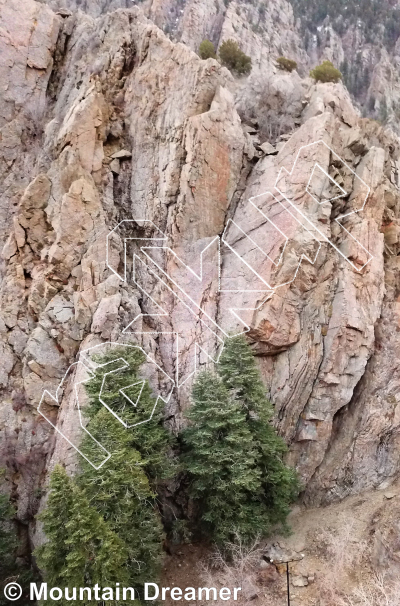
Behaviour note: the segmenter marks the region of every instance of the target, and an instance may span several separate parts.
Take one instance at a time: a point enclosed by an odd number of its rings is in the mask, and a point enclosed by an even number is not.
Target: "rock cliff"
[[[313,0],[283,0],[246,2],[234,0],[170,0],[161,2],[157,0],[46,0],[55,11],[64,9],[81,10],[95,17],[118,8],[130,8],[134,5],[140,6],[147,16],[174,41],[182,41],[196,52],[202,39],[208,38],[218,47],[224,40],[232,38],[238,41],[245,52],[252,57],[254,68],[251,78],[245,83],[249,102],[254,98],[254,91],[260,91],[277,70],[275,61],[278,56],[283,55],[297,60],[299,73],[304,77],[312,67],[325,59],[331,60],[343,72],[344,80],[355,102],[366,116],[386,122],[397,132],[400,102],[400,86],[398,74],[399,57],[400,15],[398,3],[385,0],[379,3],[372,0],[327,3]]]
[[[2,68],[0,161],[2,165],[0,220],[3,239],[0,332],[0,359],[2,459],[7,466],[7,485],[18,507],[18,520],[33,533],[33,521],[49,469],[59,460],[74,469],[79,458],[74,448],[36,411],[44,391],[54,393],[80,352],[108,341],[139,342],[169,373],[177,363],[173,334],[185,334],[181,351],[183,372],[190,374],[193,342],[199,341],[211,356],[220,341],[211,323],[229,331],[238,329],[236,310],[250,329],[249,336],[276,411],[275,424],[290,446],[289,460],[298,470],[304,486],[302,501],[308,505],[322,506],[369,489],[386,487],[398,477],[399,428],[397,346],[399,341],[400,143],[396,135],[376,122],[362,118],[342,84],[313,84],[309,78],[279,73],[271,58],[279,52],[293,55],[306,67],[308,58],[290,7],[283,0],[265,5],[266,14],[250,4],[188,1],[177,16],[175,3],[144,2],[142,7],[126,7],[124,2],[84,2],[76,13],[77,4],[63,5],[56,0],[47,5],[27,0],[21,13],[18,0],[0,0]],[[173,256],[163,256],[160,267],[193,293],[194,304],[207,311],[208,322],[197,323],[172,293],[141,273],[142,284],[153,297],[165,301],[170,314],[160,325],[146,318],[151,306],[136,284],[122,278],[125,238],[160,240],[159,229],[171,248],[190,266],[195,268],[203,251],[222,235],[221,264],[205,261],[200,286]],[[193,51],[206,35],[217,42],[234,36],[254,61],[252,75],[239,81],[215,60],[202,61]],[[46,413],[56,427],[68,426],[71,440],[79,439],[79,421],[72,387],[77,376],[74,370],[67,375],[61,392]],[[171,430],[179,429],[188,399],[187,385],[172,395],[164,413]],[[106,236],[122,222],[126,222],[111,242]],[[157,26],[171,26],[176,43]],[[142,313],[134,335],[125,330]],[[378,82],[383,58],[372,76]],[[253,125],[264,116],[261,132]]]

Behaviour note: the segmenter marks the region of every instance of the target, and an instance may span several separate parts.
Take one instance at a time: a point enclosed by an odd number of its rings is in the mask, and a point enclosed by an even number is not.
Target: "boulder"
[[[304,587],[308,586],[309,583],[308,578],[302,575],[291,576],[291,584],[295,587]]]
[[[259,146],[262,152],[266,155],[276,154],[279,151],[273,147],[269,142],[265,142]]]

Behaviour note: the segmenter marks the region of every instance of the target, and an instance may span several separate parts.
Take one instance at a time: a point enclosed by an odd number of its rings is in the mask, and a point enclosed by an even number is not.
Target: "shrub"
[[[190,478],[190,494],[198,505],[200,531],[220,545],[236,539],[237,534],[247,542],[260,533],[267,535],[276,524],[285,526],[290,503],[298,494],[298,482],[294,472],[284,464],[283,457],[287,447],[270,423],[274,411],[265,394],[265,389],[251,351],[243,337],[235,337],[228,340],[222,353],[216,375],[208,371],[199,375],[194,385],[192,394],[193,404],[187,415],[192,424],[182,435],[185,448],[183,461]]]
[[[278,58],[276,62],[277,62],[279,68],[288,72],[291,72],[297,68],[297,62],[282,56]]]
[[[310,71],[310,76],[318,82],[337,82],[342,78],[342,74],[330,61],[326,60],[321,64]]]
[[[219,56],[222,64],[232,71],[236,72],[239,74],[248,74],[251,70],[251,58],[242,51],[234,40],[230,39],[222,43],[219,50]]]
[[[201,42],[201,43],[199,47],[199,54],[202,59],[205,60],[209,58],[216,58],[216,55],[215,48],[212,42],[206,39]]]
[[[260,563],[263,559],[263,550],[257,537],[255,540],[248,543],[244,543],[239,535],[234,542],[228,543],[222,551],[217,545],[206,561],[202,563],[201,569],[203,573],[201,576],[202,582],[208,587],[214,587],[218,588],[224,586],[231,588],[238,586],[251,585],[255,592],[259,592],[264,594],[263,601],[263,606],[277,606],[275,586],[265,594],[265,588],[262,587],[260,581]],[[214,602],[214,606],[223,606],[224,602],[222,600]],[[273,600],[275,593],[275,602]]]

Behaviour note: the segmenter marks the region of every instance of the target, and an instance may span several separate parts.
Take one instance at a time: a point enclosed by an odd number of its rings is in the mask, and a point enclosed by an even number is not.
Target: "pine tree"
[[[235,535],[246,541],[258,535],[266,535],[278,525],[285,526],[290,504],[297,495],[298,485],[295,473],[284,464],[283,458],[286,451],[286,444],[277,434],[271,423],[273,408],[267,397],[263,383],[253,355],[244,337],[240,336],[228,340],[221,355],[216,374],[205,372],[199,375],[193,387],[192,397],[193,403],[187,415],[192,425],[181,433],[185,449],[183,461],[190,480],[190,494],[197,504],[201,531],[212,540],[222,545],[235,539]]]
[[[12,525],[12,519],[15,513],[14,508],[13,508],[7,495],[0,495],[0,585],[4,584],[3,583],[11,573],[15,573],[14,551],[17,544],[16,534]],[[3,604],[2,596],[0,596],[0,604]]]
[[[105,374],[118,368],[118,372],[108,374],[106,388],[102,390],[102,398],[113,411],[129,425],[146,420],[146,422],[136,425],[127,431],[130,441],[131,447],[137,450],[143,458],[145,470],[150,479],[171,477],[173,470],[171,459],[168,455],[171,444],[171,437],[163,425],[163,412],[160,401],[155,409],[156,400],[152,394],[147,380],[142,387],[142,378],[140,374],[140,368],[146,357],[138,347],[122,347],[112,349],[107,353],[94,359],[99,364],[94,373],[94,377],[84,385],[89,398],[88,416],[93,419],[97,412],[105,408],[99,400],[99,396]],[[132,406],[119,391],[125,388],[129,388],[129,397],[133,402],[141,394],[136,407]],[[135,387],[129,387],[136,383]]]
[[[10,524],[15,512],[11,504],[7,495],[0,495],[0,565],[2,568],[11,554],[16,542],[15,539],[15,534]]]
[[[89,413],[92,419],[88,427],[91,433],[112,455],[103,467],[96,471],[83,459],[82,472],[78,479],[79,485],[84,486],[91,503],[124,541],[128,552],[128,566],[131,585],[140,588],[147,579],[159,577],[162,557],[163,530],[156,502],[157,483],[164,478],[171,476],[174,469],[170,453],[171,437],[163,426],[161,406],[153,410],[156,402],[146,381],[143,385],[139,369],[146,358],[139,348],[115,348],[106,354],[97,358],[96,362],[101,365],[96,369],[94,378],[85,385],[89,398]],[[101,403],[98,397],[105,373],[121,366],[121,360],[126,361],[126,367],[108,376],[107,391],[103,393],[103,399],[119,416],[123,414],[128,425],[152,416],[151,421],[126,429]],[[130,388],[129,395],[133,402],[140,396],[137,406],[129,405],[119,391],[135,384],[135,389]],[[90,461],[93,442],[86,438],[81,446]]]
[[[23,558],[17,558],[20,543],[16,527],[14,523],[15,511],[9,496],[1,493],[0,498],[0,606],[9,606],[10,602],[8,598],[4,595],[4,587],[11,581],[17,582],[22,588],[22,596],[14,603],[20,605],[26,603],[28,599],[30,582],[34,582],[38,580],[38,575],[36,571],[32,569],[30,562]],[[0,471],[0,481],[6,473],[4,469]]]
[[[104,403],[129,425],[150,417],[156,402],[147,383],[142,381],[139,372],[144,356],[139,348],[120,347],[96,358],[98,366],[92,379],[85,384],[89,399],[88,411],[90,420],[87,427],[93,437],[110,452],[111,456],[100,469],[95,469],[83,458],[80,473],[72,481],[61,467],[56,467],[51,478],[49,499],[42,518],[48,542],[38,550],[38,562],[45,571],[48,582],[58,586],[110,585],[118,581],[139,589],[147,579],[158,577],[162,558],[163,531],[154,490],[158,480],[172,470],[168,459],[170,439],[162,424],[162,410],[155,410],[151,420],[130,429],[125,427],[99,400],[100,389]],[[90,461],[95,458],[96,450],[95,442],[87,436],[79,447]],[[132,401],[141,396],[136,407],[127,402],[120,389],[128,390]]]
[[[97,582],[98,586],[113,586],[117,582],[128,585],[129,579],[126,567],[127,551],[124,542],[111,528],[91,505],[83,491],[74,484],[73,489],[73,502],[69,519],[65,525],[66,538],[65,543],[69,550],[61,574],[65,585],[73,587],[87,586],[94,586]]]
[[[43,527],[47,537],[47,542],[36,550],[35,553],[40,567],[46,571],[46,578],[49,584],[56,585],[59,580],[59,576],[64,567],[66,558],[69,552],[69,549],[66,543],[67,536],[65,530],[65,521],[70,520],[73,502],[73,484],[71,479],[62,467],[57,465],[51,475],[49,496],[47,501],[46,508],[39,518],[43,523]]]
[[[46,543],[35,551],[39,566],[45,571],[46,580],[50,586],[69,587],[71,596],[73,587],[92,587],[97,583],[101,586],[113,586],[116,582],[125,583],[129,582],[126,566],[127,554],[124,543],[90,504],[84,493],[60,466],[56,466],[51,476],[49,497],[45,511],[40,516],[47,539]],[[63,598],[53,603],[66,604],[69,602]],[[83,605],[91,603],[85,600],[77,602]]]
[[[261,473],[261,478],[263,494],[262,499],[268,510],[269,519],[271,524],[284,524],[290,509],[290,503],[296,498],[299,488],[298,480],[294,470],[285,465],[283,458],[287,450],[285,442],[277,434],[271,423],[273,408],[267,397],[265,388],[253,354],[244,336],[240,335],[228,339],[221,354],[217,370],[233,398],[242,405],[246,414],[247,423],[252,435],[257,452],[257,466]]]
[[[254,413],[257,415],[262,414],[264,420],[270,420],[273,415],[273,408],[266,396],[266,391],[252,352],[243,335],[240,335],[226,340],[217,367],[218,374],[220,375],[225,386],[238,401],[240,401],[247,414]]]
[[[207,371],[198,375],[192,391],[193,404],[187,415],[193,425],[183,431],[182,437],[185,447],[183,462],[191,480],[190,493],[197,503],[199,509],[201,531],[220,545],[233,539],[236,532],[244,538],[251,538],[265,523],[265,512],[259,500],[260,486],[260,472],[256,466],[256,452],[243,408],[236,400],[231,398],[227,390],[218,376]]]
[[[163,531],[159,513],[155,503],[156,495],[151,488],[145,472],[146,461],[142,460],[139,452],[132,447],[132,437],[130,432],[103,407],[96,415],[89,426],[93,436],[112,453],[111,458],[97,471],[87,461],[82,461],[82,471],[77,480],[91,504],[117,535],[123,539],[127,553],[127,569],[129,573],[130,585],[140,588],[148,578],[158,578],[162,556]],[[82,445],[83,452],[89,455],[93,442],[87,438]]]

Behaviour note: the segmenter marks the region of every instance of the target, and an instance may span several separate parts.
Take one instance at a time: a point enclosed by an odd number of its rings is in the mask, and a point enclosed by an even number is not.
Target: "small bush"
[[[209,58],[216,58],[216,54],[214,45],[213,44],[210,40],[204,39],[201,43],[199,47],[199,54],[202,59],[205,60]]]
[[[330,61],[326,60],[321,64],[310,71],[310,76],[318,82],[337,82],[342,79],[342,74]]]
[[[277,59],[277,61],[278,67],[283,70],[289,72],[291,72],[297,68],[297,62],[282,56]]]
[[[234,40],[230,39],[222,43],[219,50],[219,56],[222,64],[229,69],[238,73],[239,74],[248,74],[251,70],[251,58],[242,51]]]

